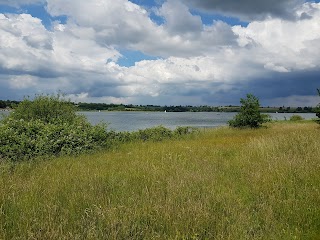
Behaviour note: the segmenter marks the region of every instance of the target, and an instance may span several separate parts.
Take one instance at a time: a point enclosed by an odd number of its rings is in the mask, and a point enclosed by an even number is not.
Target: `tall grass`
[[[319,239],[320,233],[320,127],[314,123],[290,124],[271,124],[269,128],[241,130],[225,128],[205,131],[196,136],[182,140],[169,140],[158,142],[129,143],[111,151],[71,158],[67,157],[46,161],[16,163],[1,163],[0,168],[0,239]]]

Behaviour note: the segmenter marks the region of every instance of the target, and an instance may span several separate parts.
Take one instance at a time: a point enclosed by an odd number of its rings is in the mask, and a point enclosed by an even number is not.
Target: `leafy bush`
[[[111,131],[107,132],[107,144],[105,145],[111,146],[129,142],[136,141],[162,141],[168,139],[174,138],[178,139],[182,137],[183,136],[190,135],[195,133],[199,131],[195,128],[189,127],[178,127],[173,131],[169,129],[162,126],[156,126],[158,127],[149,128],[132,132],[119,132]]]
[[[174,133],[173,131],[174,136],[178,137],[184,135],[186,135],[198,132],[199,130],[197,128],[191,127],[184,127],[178,126],[174,131]]]
[[[174,130],[171,130],[162,126],[159,126],[155,127],[142,130],[140,130],[137,132],[133,132],[132,134],[132,138],[136,140],[149,141],[161,141],[167,139],[175,138],[179,138],[182,136],[190,134],[197,132],[198,131],[194,128],[188,127],[178,127]]]
[[[1,121],[0,126],[0,159],[8,159],[14,161],[26,160],[41,156],[50,156],[78,154],[92,150],[107,145],[106,137],[107,139],[106,126],[102,124],[93,127],[84,116],[77,115],[73,106],[70,102],[61,99],[61,96],[42,96],[36,96],[33,101],[26,99],[20,103],[16,109]]]
[[[293,115],[290,117],[290,121],[300,121],[305,119],[299,115]]]
[[[162,126],[158,126],[156,127],[150,128],[142,130],[138,130],[140,131],[134,133],[134,138],[145,141],[151,140],[152,141],[160,141],[162,140],[171,138],[173,135],[172,131],[169,129]]]
[[[271,122],[272,121],[272,117],[268,114],[261,114],[262,120],[263,118],[263,123]]]
[[[132,133],[130,132],[122,132],[110,131],[106,133],[108,134],[107,135],[106,146],[112,146],[121,144],[126,143],[132,141],[133,141]]]
[[[16,107],[15,111],[10,114],[10,119],[14,119],[18,120],[22,119],[26,121],[40,120],[45,123],[59,124],[62,123],[71,123],[75,121],[78,121],[79,117],[76,113],[74,105],[69,101],[64,100],[60,94],[55,95],[36,95],[33,101],[28,98],[26,98]]]
[[[245,127],[256,128],[260,127],[263,123],[270,121],[269,117],[265,116],[267,115],[262,115],[259,110],[259,106],[260,106],[258,98],[251,94],[247,94],[247,98],[245,99],[241,98],[240,103],[242,104],[240,110],[240,111],[233,119],[228,122],[231,127],[243,128]]]

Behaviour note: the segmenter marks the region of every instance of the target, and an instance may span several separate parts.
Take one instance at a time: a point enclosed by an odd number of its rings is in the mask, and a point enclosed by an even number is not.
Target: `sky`
[[[0,99],[21,100],[25,97],[37,94],[49,94],[61,92],[74,102],[87,102],[166,105],[210,105],[214,106],[239,105],[239,99],[251,93],[257,96],[263,106],[316,106],[320,101],[316,88],[320,88],[320,1],[292,0],[201,0],[14,0],[0,0]]]

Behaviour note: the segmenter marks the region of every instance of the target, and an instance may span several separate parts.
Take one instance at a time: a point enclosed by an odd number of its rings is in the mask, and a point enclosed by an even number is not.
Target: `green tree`
[[[316,111],[316,115],[317,117],[320,118],[320,102],[317,106]],[[319,95],[320,97],[320,89],[317,89]],[[319,119],[318,120],[315,121],[320,124],[320,119]]]
[[[7,106],[5,102],[5,101],[0,100],[0,108],[6,108]]]
[[[257,97],[252,94],[247,94],[247,96],[245,99],[241,98],[240,102],[241,104],[240,111],[233,119],[228,122],[231,127],[243,128],[248,127],[253,128],[257,128],[261,126],[265,122],[269,121],[267,115],[262,115],[259,110],[260,105],[259,100]]]

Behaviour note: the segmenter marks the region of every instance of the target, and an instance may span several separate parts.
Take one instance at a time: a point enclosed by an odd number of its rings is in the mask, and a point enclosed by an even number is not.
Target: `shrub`
[[[173,136],[173,132],[169,129],[162,126],[156,126],[158,127],[148,128],[143,130],[139,130],[138,132],[133,133],[133,137],[136,139],[144,141],[162,141],[162,140],[171,138]]]
[[[299,115],[293,115],[290,117],[290,121],[300,121],[305,119]]]
[[[199,132],[200,131],[196,128],[192,127],[185,126],[187,127],[178,126],[174,131],[174,133],[173,131],[174,136],[179,137],[181,136],[190,134]]]
[[[107,146],[117,146],[117,145],[129,142],[140,141],[154,141],[152,142],[162,141],[167,139],[176,138],[178,139],[184,136],[196,133],[198,132],[198,129],[190,127],[178,127],[173,131],[169,129],[162,126],[156,126],[158,127],[154,127],[136,131],[134,132],[119,132],[111,131],[107,132]]]
[[[70,102],[64,100],[59,96],[45,96],[41,95],[36,97],[33,101],[26,99],[20,103],[16,109],[1,121],[0,126],[0,159],[8,159],[12,161],[18,161],[31,159],[40,156],[52,156],[77,154],[89,151],[107,145],[106,137],[107,139],[106,126],[102,124],[93,127],[84,116],[77,115],[73,106]]]
[[[173,130],[166,128],[163,126],[156,126],[158,127],[149,128],[142,130],[137,131],[139,132],[133,132],[132,135],[132,139],[146,141],[161,141],[166,139],[175,138],[180,138],[183,136],[198,132],[199,131],[195,128],[189,127],[182,127],[180,126]]]
[[[273,121],[272,120],[271,116],[268,114],[260,114],[262,118],[264,124],[265,123]]]
[[[123,131],[125,132],[108,131],[107,134],[106,146],[112,146],[129,142],[134,140],[133,138],[133,134],[130,132]]]
[[[247,94],[247,98],[245,99],[241,98],[240,103],[242,104],[240,108],[240,111],[233,119],[228,122],[231,127],[243,128],[245,127],[256,128],[260,127],[263,123],[268,122],[270,119],[264,115],[262,115],[259,111],[259,106],[260,106],[258,98],[251,94]]]
[[[66,123],[71,123],[78,120],[81,117],[77,115],[75,109],[74,104],[69,101],[63,100],[61,93],[56,95],[36,95],[33,101],[26,97],[16,108],[14,112],[11,113],[9,118],[18,120],[23,119],[24,121],[28,121],[39,120],[45,123],[51,123],[55,124]]]

